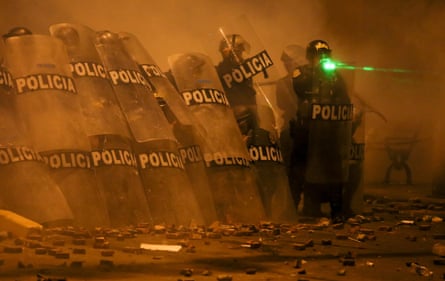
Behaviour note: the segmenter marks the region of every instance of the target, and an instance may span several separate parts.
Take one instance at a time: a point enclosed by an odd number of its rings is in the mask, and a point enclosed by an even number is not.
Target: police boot
[[[342,186],[333,186],[332,189],[331,197],[330,202],[331,214],[331,218],[333,223],[340,223],[345,221],[346,219],[343,209],[343,197]]]

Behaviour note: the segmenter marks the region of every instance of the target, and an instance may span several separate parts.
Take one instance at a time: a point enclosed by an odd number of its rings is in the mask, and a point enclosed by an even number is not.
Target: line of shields
[[[290,193],[273,122],[273,110],[268,103],[258,112],[265,112],[253,134],[255,138],[246,144],[211,58],[203,53],[186,53],[173,55],[168,58],[170,77],[164,73],[133,34],[99,31],[77,24],[62,23],[49,26],[49,34],[33,34],[27,30],[9,34],[1,43],[1,121],[0,171],[3,183],[0,199],[0,208],[10,210],[45,225],[73,224],[87,227],[116,226],[144,223],[179,225],[200,225],[220,221],[227,223],[253,223],[265,220],[288,222],[295,220],[296,212]],[[258,43],[259,50],[253,57],[251,64],[263,58],[262,67],[266,69],[267,54]],[[224,40],[225,29],[216,32]]]

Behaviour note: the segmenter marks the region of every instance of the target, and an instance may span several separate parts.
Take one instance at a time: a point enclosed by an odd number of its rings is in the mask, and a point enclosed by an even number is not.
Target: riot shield
[[[215,32],[206,34],[202,39],[204,48],[214,62],[218,62],[216,66],[219,77],[224,90],[233,109],[238,105],[256,105],[258,102],[257,98],[266,99],[276,115],[276,106],[271,94],[262,91],[261,84],[277,80],[279,76],[276,71],[271,55],[266,49],[246,16],[242,16],[233,19],[218,28]],[[250,91],[250,88],[255,87],[255,92]],[[249,96],[253,94],[253,99]]]
[[[293,221],[296,217],[296,208],[291,193],[278,139],[277,121],[278,113],[276,103],[273,98],[274,93],[271,87],[263,86],[270,84],[278,78],[272,58],[270,53],[266,50],[246,17],[239,17],[224,26],[220,27],[213,37],[209,36],[208,45],[213,47],[212,54],[218,49],[223,59],[216,66],[217,71],[225,93],[238,121],[241,130],[247,141],[247,146],[249,150],[266,214],[269,219]]]
[[[173,129],[174,134],[179,143],[179,150],[182,161],[192,184],[197,199],[201,210],[206,210],[203,215],[207,224],[209,224],[216,220],[216,212],[207,174],[202,154],[202,145],[205,141],[205,133],[202,127],[187,107],[175,88],[158,66],[153,59],[134,35],[127,33],[118,33],[128,53],[138,65],[153,89],[157,100]]]
[[[88,27],[76,24],[63,23],[50,26],[50,33],[64,42],[71,60],[71,68],[75,82],[85,122],[85,130],[92,146],[92,162],[98,182],[102,187],[107,205],[107,209],[110,216],[110,222],[112,226],[122,226],[151,221],[147,202],[140,177],[137,170],[136,158],[131,145],[129,130],[113,91],[109,78],[95,47],[95,31]]]
[[[255,178],[248,153],[233,112],[223,91],[216,71],[209,57],[199,53],[187,53],[170,56],[168,60],[176,85],[183,99],[194,115],[201,123],[207,132],[207,141],[203,149],[204,157],[211,185],[216,208],[219,219],[225,222],[254,222],[264,218],[264,210],[256,183]]]
[[[347,181],[349,174],[349,159],[351,143],[351,128],[353,116],[353,106],[348,102],[337,102],[329,99],[317,98],[311,105],[310,121],[309,122],[308,158],[306,170],[306,182],[316,184],[320,184],[343,183]]]
[[[362,213],[363,209],[364,199],[364,192],[363,188],[364,180],[364,176],[365,144],[365,137],[366,105],[358,95],[352,95],[351,99],[353,106],[353,117],[351,130],[352,136],[349,158],[349,174],[347,183],[344,192],[345,204],[344,209],[354,214]]]
[[[144,76],[139,70],[138,66],[127,53],[123,44],[116,33],[104,31],[96,33],[96,47],[111,79],[115,94],[125,116],[135,142],[135,148],[140,172],[152,217],[154,223],[163,223],[188,225],[193,221],[197,223],[203,223],[203,218],[191,185],[178,151],[178,143],[173,134],[172,129],[161,110],[147,81]]]
[[[106,68],[121,108],[126,118],[132,137],[138,142],[147,142],[156,139],[170,139],[175,140],[167,121],[158,107],[150,86],[144,76],[139,70],[138,66],[127,53],[117,34],[106,31],[97,32],[95,45]],[[147,97],[147,93],[152,94]]]
[[[62,223],[72,223],[73,215],[64,196],[59,187],[50,176],[48,168],[43,159],[30,145],[26,140],[20,123],[16,116],[15,104],[13,92],[13,82],[11,74],[5,68],[1,66],[3,62],[3,48],[0,48],[0,167],[0,176],[2,179],[2,183],[0,187],[0,209],[9,210],[44,225],[56,225]],[[4,43],[0,40],[0,45]]]
[[[252,137],[248,143],[248,147],[249,153],[255,168],[257,179],[267,216],[274,221],[284,221],[291,222],[296,220],[297,208],[290,191],[288,177],[281,150],[275,125],[275,117],[270,107],[266,104],[259,104],[258,109],[258,114],[260,122],[260,126],[253,131]]]
[[[11,37],[6,40],[6,59],[5,63],[12,75],[15,88],[16,108],[20,119],[25,128],[25,134],[35,148],[42,156],[50,168],[51,176],[60,187],[74,214],[75,223],[86,227],[103,226],[109,225],[108,217],[102,192],[96,182],[91,162],[89,141],[85,133],[76,87],[69,68],[69,59],[63,44],[61,40],[45,35],[25,35],[18,37]]]

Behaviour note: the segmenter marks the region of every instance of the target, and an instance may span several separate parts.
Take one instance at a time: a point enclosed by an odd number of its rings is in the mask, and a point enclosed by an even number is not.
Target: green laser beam
[[[370,71],[389,72],[403,73],[407,73],[414,72],[414,71],[408,69],[394,68],[380,68],[368,66],[356,66],[348,65],[341,63],[336,63],[336,68],[341,69],[355,70]]]
[[[336,69],[358,70],[367,71],[391,72],[402,73],[407,73],[414,72],[413,70],[398,68],[381,68],[369,66],[355,66],[346,64],[341,62],[337,62],[332,60],[329,58],[324,58],[320,60],[321,67],[322,65],[323,70],[328,71],[332,71]]]

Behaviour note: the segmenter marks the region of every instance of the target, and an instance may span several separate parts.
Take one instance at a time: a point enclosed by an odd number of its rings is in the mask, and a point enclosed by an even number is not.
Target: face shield
[[[220,43],[219,49],[224,59],[225,58],[229,58],[236,62],[240,62],[244,60],[248,56],[250,52],[250,45],[241,35],[235,34],[231,34],[224,37]]]
[[[326,42],[322,40],[314,40],[309,43],[306,49],[306,58],[307,58],[309,62],[315,63],[319,61],[320,59],[325,58],[329,58],[331,55],[331,50],[327,42]]]

